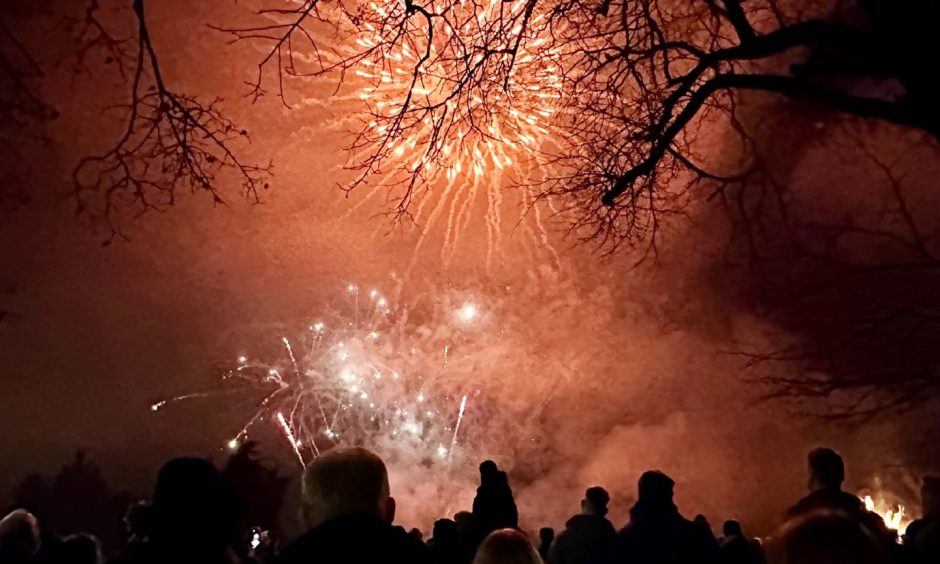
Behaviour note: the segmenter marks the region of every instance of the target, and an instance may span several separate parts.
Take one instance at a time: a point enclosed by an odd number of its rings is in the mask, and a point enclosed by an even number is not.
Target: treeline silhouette
[[[703,515],[685,519],[674,502],[674,480],[655,469],[638,476],[635,499],[625,526],[618,531],[608,517],[609,492],[599,485],[586,489],[578,511],[557,534],[550,528],[540,528],[536,539],[519,527],[519,515],[507,473],[490,460],[480,463],[480,480],[472,508],[435,522],[429,540],[418,529],[407,530],[394,524],[397,502],[390,491],[386,466],[379,456],[364,448],[336,449],[314,460],[303,472],[300,505],[306,532],[285,544],[277,524],[289,480],[258,460],[253,445],[247,442],[220,470],[203,458],[172,459],[160,469],[151,498],[137,501],[125,493],[111,494],[97,466],[80,453],[50,482],[37,475],[28,476],[15,490],[15,507],[0,522],[0,564],[64,563],[95,564],[220,563],[295,564],[391,562],[426,564],[940,564],[940,478],[924,477],[921,494],[924,516],[911,524],[901,538],[855,496],[842,490],[846,470],[841,455],[828,448],[817,448],[808,454],[808,494],[782,513],[782,526],[768,539],[749,538],[739,521],[725,521],[718,536]]]

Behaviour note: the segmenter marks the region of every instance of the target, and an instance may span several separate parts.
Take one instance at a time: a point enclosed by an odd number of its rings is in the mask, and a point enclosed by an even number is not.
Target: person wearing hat
[[[615,549],[615,562],[634,564],[709,564],[720,561],[720,551],[717,542],[711,534],[704,534],[701,528],[681,515],[673,500],[674,481],[664,473],[657,471],[646,471],[638,480],[638,499],[630,511],[630,522],[619,532]]]

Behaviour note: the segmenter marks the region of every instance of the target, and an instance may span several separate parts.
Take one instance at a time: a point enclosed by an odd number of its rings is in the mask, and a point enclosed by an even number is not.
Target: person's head
[[[38,521],[34,515],[24,509],[16,509],[0,520],[0,546],[7,550],[12,550],[30,555],[35,554],[39,551],[41,545],[39,525]]]
[[[807,457],[809,479],[808,486],[811,491],[815,491],[831,489],[840,489],[845,476],[845,469],[842,457],[835,451],[829,448],[821,447],[810,451]]]
[[[63,561],[72,564],[98,564],[102,560],[99,542],[95,536],[85,533],[80,533],[65,537],[62,542],[60,549]]]
[[[541,564],[542,561],[537,551],[526,535],[516,529],[500,529],[489,534],[479,547],[473,560],[473,564]]]
[[[454,519],[458,535],[462,538],[466,538],[475,534],[475,524],[473,514],[468,511],[461,511],[454,514]]]
[[[731,536],[735,535],[739,536],[743,536],[743,532],[741,524],[735,520],[728,520],[723,523],[723,535],[727,536]]]
[[[435,544],[451,544],[456,543],[457,537],[457,525],[455,521],[450,519],[440,519],[434,522],[432,532],[432,538]]]
[[[551,543],[555,536],[555,532],[553,528],[549,527],[542,527],[539,531],[539,536],[541,542],[546,544]]]
[[[177,545],[181,543],[206,547],[218,547],[227,543],[231,532],[229,522],[231,513],[224,483],[220,474],[213,464],[206,459],[196,458],[177,458],[166,463],[159,472],[148,519],[152,527],[150,533],[157,542]]]
[[[312,528],[336,517],[359,514],[373,515],[388,523],[393,521],[395,513],[395,501],[390,495],[387,471],[384,463],[378,455],[363,448],[351,448],[331,451],[315,459],[307,468],[303,476],[302,487],[302,512],[307,525]]]
[[[883,547],[859,521],[841,512],[819,511],[797,518],[784,525],[769,544],[768,559],[769,564],[886,564],[888,560]]]
[[[586,515],[605,516],[609,510],[607,506],[610,500],[608,492],[604,488],[597,486],[587,488],[584,499],[581,502],[581,507],[582,513]]]
[[[125,529],[128,535],[137,539],[142,539],[147,537],[151,529],[151,515],[152,511],[150,503],[144,499],[130,503],[124,515],[124,521]]]
[[[940,517],[940,476],[924,476],[921,487],[921,495],[922,511],[925,516],[934,517]]]
[[[485,460],[480,464],[479,468],[481,480],[481,483],[487,483],[495,479],[499,476],[499,470],[497,464],[491,460]]]
[[[640,477],[638,483],[638,496],[639,500],[652,502],[671,503],[673,499],[673,490],[675,482],[665,474],[659,471],[646,471]]]

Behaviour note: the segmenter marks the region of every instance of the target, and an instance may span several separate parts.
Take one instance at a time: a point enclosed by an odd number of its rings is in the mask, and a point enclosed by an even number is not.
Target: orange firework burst
[[[532,224],[523,228],[537,246],[557,255],[550,245],[535,193],[527,182],[563,108],[563,77],[556,50],[546,36],[549,17],[531,0],[501,1],[436,0],[420,5],[388,0],[349,6],[341,2],[324,5],[305,1],[294,10],[271,10],[263,12],[276,23],[264,27],[227,31],[242,39],[280,39],[259,66],[259,71],[275,59],[288,75],[340,77],[347,90],[330,98],[332,110],[351,102],[360,104],[346,114],[356,120],[347,167],[357,172],[348,189],[371,183],[375,184],[349,213],[382,192],[395,204],[395,218],[406,216],[424,226],[415,247],[416,256],[432,226],[443,226],[441,250],[445,267],[451,260],[456,243],[469,226],[475,209],[484,208],[488,266],[499,247],[503,207],[515,206],[518,210],[531,210]],[[511,167],[513,180],[525,180],[516,196],[504,203],[505,171]],[[255,91],[261,93],[261,73]],[[298,71],[306,63],[312,70]]]
[[[361,59],[356,74],[368,82],[358,97],[367,102],[372,119],[358,141],[370,149],[364,163],[364,173],[374,172],[371,155],[394,158],[409,178],[409,188],[416,179],[443,171],[449,181],[460,175],[475,178],[501,170],[538,149],[549,133],[562,86],[558,66],[547,53],[537,52],[544,39],[523,43],[527,31],[537,27],[544,17],[536,14],[521,22],[528,7],[522,0],[511,4],[498,0],[482,5],[460,2],[458,11],[427,12],[429,25],[424,45],[417,43],[415,33],[400,41],[386,39],[395,32],[382,23],[400,20],[395,12],[409,10],[401,2],[370,3],[371,14],[362,25],[365,35],[354,40],[357,47],[369,50],[369,57]],[[469,49],[461,38],[479,38],[487,49]],[[434,34],[433,17],[443,18],[442,33]],[[505,57],[493,57],[495,51]]]
[[[458,242],[470,224],[472,207],[481,194],[485,195],[486,214],[487,267],[493,262],[493,255],[499,245],[505,168],[513,166],[517,178],[548,137],[563,87],[557,65],[547,54],[535,55],[544,40],[522,41],[543,19],[541,15],[526,14],[530,6],[520,1],[513,3],[492,0],[484,5],[460,2],[455,10],[432,12],[444,20],[441,33],[434,34],[433,16],[428,16],[427,40],[423,46],[413,40],[386,41],[393,31],[380,24],[401,18],[394,12],[408,9],[400,3],[370,4],[372,17],[363,23],[364,37],[356,38],[355,45],[372,51],[355,72],[367,82],[358,97],[367,104],[371,120],[354,141],[353,167],[360,171],[353,187],[387,168],[380,186],[400,187],[395,196],[398,214],[408,212],[418,183],[437,185],[437,198],[424,197],[410,212],[427,227],[443,220],[442,263],[448,265]],[[540,210],[535,209],[535,236],[550,249]],[[477,37],[488,49],[469,50],[461,38]],[[522,205],[534,206],[534,196],[524,189]],[[419,251],[428,233],[423,230],[415,249]],[[504,57],[493,57],[490,52],[501,52]]]

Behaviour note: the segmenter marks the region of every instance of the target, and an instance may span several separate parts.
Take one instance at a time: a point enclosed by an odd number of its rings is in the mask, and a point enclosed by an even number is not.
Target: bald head
[[[23,509],[17,509],[0,520],[0,545],[16,547],[28,554],[35,554],[40,549],[40,534],[38,522],[35,516]]]
[[[303,477],[303,513],[309,527],[314,527],[328,520],[345,515],[362,514],[374,515],[389,523],[394,519],[394,500],[390,497],[387,471],[384,463],[377,454],[362,448],[351,448],[332,451],[314,460],[307,468]]]

